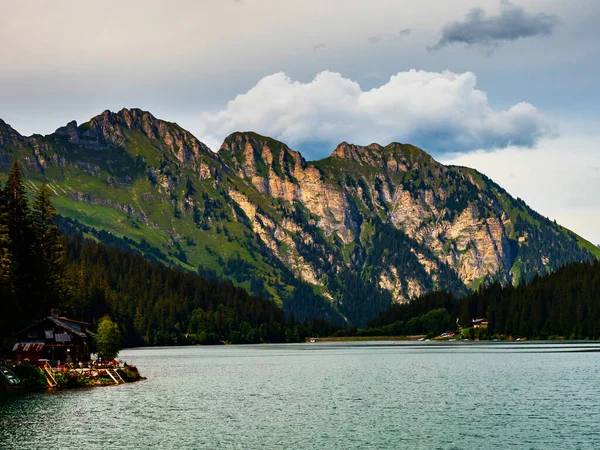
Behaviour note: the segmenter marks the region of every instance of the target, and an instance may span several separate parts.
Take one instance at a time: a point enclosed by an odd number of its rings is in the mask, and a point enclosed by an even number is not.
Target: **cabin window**
[[[55,334],[55,336],[54,337],[56,342],[71,342],[71,337],[70,335],[65,333],[66,334]]]

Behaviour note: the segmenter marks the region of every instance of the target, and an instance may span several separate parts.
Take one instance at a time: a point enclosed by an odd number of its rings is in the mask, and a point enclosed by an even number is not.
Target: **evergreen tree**
[[[58,304],[63,294],[65,281],[65,253],[60,232],[55,222],[57,215],[56,211],[51,202],[49,188],[43,183],[34,202],[32,212],[32,230],[34,238],[37,273],[37,285],[35,290],[39,300],[39,307],[45,312]]]
[[[18,317],[24,322],[40,314],[35,296],[32,292],[35,275],[35,269],[31,263],[35,260],[30,211],[21,172],[15,158],[3,193],[9,242],[8,248],[12,257],[12,272],[15,297],[17,302],[16,306],[20,313]],[[14,326],[20,326],[13,321]]]
[[[8,217],[6,210],[4,192],[0,190],[0,330],[0,336],[7,334],[8,330],[12,329],[11,322],[16,313],[14,291],[13,293],[12,255],[10,247],[10,240],[8,227],[7,223]]]
[[[12,290],[11,286],[12,282],[12,257],[10,245],[10,239],[8,225],[8,214],[6,210],[6,206],[4,192],[0,190],[0,293],[2,293],[3,299]]]
[[[558,337],[574,339],[600,339],[600,261],[569,263],[553,273],[543,276],[536,275],[532,279],[517,286],[495,283],[459,299],[448,293],[438,292],[430,293],[404,304],[394,305],[369,322],[367,328],[353,333],[366,336],[383,335],[395,335],[415,333],[417,328],[408,326],[412,323],[417,326],[421,320],[423,327],[419,332],[434,333],[445,327],[451,328],[450,318],[458,318],[462,326],[471,328],[471,318],[488,318],[488,326],[475,331],[472,327],[470,333],[470,338],[488,339],[495,336],[536,339],[550,339]],[[425,323],[426,316],[438,308],[436,321]],[[350,330],[341,330],[338,335],[349,335]],[[443,311],[450,315],[444,318]]]

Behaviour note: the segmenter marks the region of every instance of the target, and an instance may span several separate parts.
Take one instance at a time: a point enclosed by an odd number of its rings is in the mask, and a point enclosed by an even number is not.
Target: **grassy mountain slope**
[[[57,197],[53,200],[60,214],[90,229],[89,234],[100,240],[110,232],[115,238],[126,238],[131,248],[168,264],[229,278],[253,292],[273,299],[300,318],[316,316],[362,324],[394,302],[402,302],[433,289],[445,289],[461,294],[491,279],[514,284],[539,272],[550,272],[568,261],[598,258],[600,250],[575,234],[542,217],[481,174],[471,169],[443,166],[417,147],[394,143],[384,147],[374,144],[364,147],[341,143],[329,158],[310,163],[283,143],[254,133],[233,133],[216,154],[176,124],[162,121],[143,111],[123,109],[117,113],[107,111],[78,126],[74,121],[50,135],[24,137],[0,121],[0,170],[6,172],[12,158],[18,157],[32,188],[45,179]]]

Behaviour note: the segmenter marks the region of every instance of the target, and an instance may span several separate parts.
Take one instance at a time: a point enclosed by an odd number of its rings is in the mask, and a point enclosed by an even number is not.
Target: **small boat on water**
[[[2,379],[2,381],[10,386],[14,386],[19,384],[20,382],[19,378],[11,371],[6,367],[2,366],[1,368],[0,366],[0,379]]]

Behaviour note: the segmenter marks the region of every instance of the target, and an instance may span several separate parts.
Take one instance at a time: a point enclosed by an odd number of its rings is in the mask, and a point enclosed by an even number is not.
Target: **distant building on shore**
[[[488,319],[486,318],[481,318],[477,319],[472,319],[472,324],[473,328],[487,327],[488,325]]]
[[[68,363],[87,362],[91,360],[91,346],[94,335],[91,331],[89,323],[74,320],[59,316],[53,314],[28,327],[17,334],[17,342],[13,348],[17,361],[23,361],[27,359],[31,361],[38,361],[43,358],[50,361],[52,365]]]

